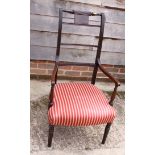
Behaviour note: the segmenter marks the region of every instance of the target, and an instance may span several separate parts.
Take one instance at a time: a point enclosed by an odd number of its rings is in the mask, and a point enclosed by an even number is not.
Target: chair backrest
[[[104,13],[99,13],[87,12],[79,11],[71,10],[73,11],[67,10],[59,9],[59,17],[58,34],[57,43],[56,56],[56,60],[59,60],[60,50],[60,46],[62,45],[81,46],[96,47],[97,49],[96,55],[95,62],[94,64],[88,63],[85,64],[88,65],[95,67],[94,68],[92,80],[92,84],[96,83],[95,82],[97,71],[98,70],[97,59],[99,59],[101,54],[102,44],[104,31],[105,17]],[[99,35],[98,45],[81,44],[77,44],[63,43],[61,41],[62,28],[62,24],[77,25],[82,25],[92,27],[98,27],[100,28]],[[65,13],[74,14],[74,23],[63,22],[63,13]],[[95,25],[89,24],[89,16],[99,16],[101,18],[100,23],[100,25]]]

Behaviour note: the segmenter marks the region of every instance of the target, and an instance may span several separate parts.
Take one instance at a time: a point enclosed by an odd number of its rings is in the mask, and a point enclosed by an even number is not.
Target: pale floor
[[[125,128],[125,121],[124,106],[125,108],[124,100],[124,96],[122,93],[115,98],[114,106],[117,112],[117,116],[113,123],[110,131],[105,145],[101,145],[102,135],[103,137],[104,129],[105,125],[90,126],[84,127],[72,127],[56,126],[55,129],[53,139],[52,147],[50,148],[47,147],[48,124],[47,117],[47,113],[48,95],[50,87],[50,81],[43,81],[31,80],[31,155],[89,155],[124,155],[124,144],[125,138],[124,140]],[[96,85],[100,88],[106,91],[111,91],[113,88],[111,83],[106,83],[98,82]],[[122,85],[119,91],[124,92],[124,85]],[[66,82],[65,80],[60,82]]]

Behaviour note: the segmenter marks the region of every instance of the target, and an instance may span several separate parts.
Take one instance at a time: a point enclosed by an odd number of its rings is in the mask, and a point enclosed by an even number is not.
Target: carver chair
[[[58,125],[67,126],[85,126],[102,124],[106,124],[106,125],[102,141],[102,144],[104,144],[109,131],[111,125],[115,117],[115,111],[113,107],[113,101],[116,95],[117,88],[120,84],[112,75],[107,72],[101,64],[100,59],[102,45],[105,21],[105,17],[104,13],[83,12],[79,11],[71,11],[67,10],[59,9],[59,20],[58,33],[57,46],[55,64],[52,74],[51,79],[51,88],[49,96],[48,113],[49,128],[48,141],[48,147],[51,147],[54,129],[54,126]],[[99,36],[98,45],[75,44],[71,44],[61,43],[62,24],[68,24],[83,25],[93,27],[99,27],[100,29]],[[60,49],[60,45],[66,45],[83,46],[96,47],[97,49],[95,61],[94,63],[90,63],[66,62],[59,60]],[[94,68],[92,78],[90,83],[83,82],[63,83],[57,83],[57,75],[59,66],[68,66],[66,65],[85,66],[89,66]],[[110,100],[107,99],[104,93],[95,86],[96,77],[98,68],[112,81],[114,82],[115,86]],[[63,17],[63,12],[68,13],[74,15],[74,23],[67,23],[62,21]],[[100,25],[94,25],[88,24],[89,16],[99,16],[101,20]]]

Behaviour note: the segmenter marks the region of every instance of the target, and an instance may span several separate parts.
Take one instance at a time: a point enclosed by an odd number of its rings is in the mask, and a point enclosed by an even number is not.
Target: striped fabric
[[[48,115],[49,124],[55,125],[74,126],[79,126],[94,125],[106,123],[109,123],[113,121],[115,117],[115,111],[108,103],[108,101],[103,93],[103,92],[93,85],[88,83],[60,83],[55,85],[54,89],[54,93],[53,106],[49,108]]]

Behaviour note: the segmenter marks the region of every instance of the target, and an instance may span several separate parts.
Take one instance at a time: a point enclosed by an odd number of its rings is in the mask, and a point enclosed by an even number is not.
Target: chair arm
[[[49,96],[49,100],[48,109],[53,105],[51,104],[53,101],[54,85],[55,86],[57,79],[58,66],[56,62],[55,61],[55,65],[51,76],[51,87]]]
[[[105,70],[105,69],[101,64],[100,60],[98,58],[97,62],[100,69],[108,78],[109,76],[109,80],[110,78],[115,84],[114,91],[112,93],[111,98],[109,102],[110,105],[113,106],[113,102],[117,93],[117,89],[119,85],[120,87],[120,82],[113,77],[110,73]]]
[[[51,85],[56,84],[57,77],[58,67],[57,63],[55,63],[53,71],[51,77]]]
[[[108,78],[109,76],[109,80],[110,79],[114,82],[117,87],[120,86],[120,82],[117,80],[107,71],[106,70],[101,64],[100,60],[98,58],[97,62],[100,69]]]

